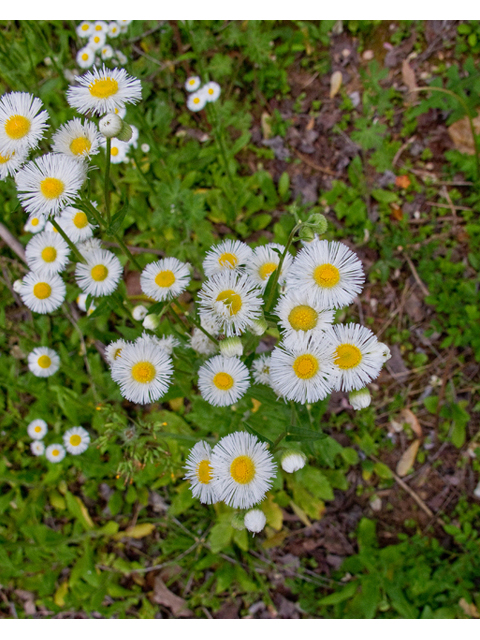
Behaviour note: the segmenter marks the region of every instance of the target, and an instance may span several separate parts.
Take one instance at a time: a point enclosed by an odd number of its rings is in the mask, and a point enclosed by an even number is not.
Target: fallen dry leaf
[[[408,88],[409,92],[417,88],[416,80],[414,71],[407,60],[403,60],[402,67],[402,79],[404,83]],[[406,98],[408,102],[414,101],[416,97],[415,93],[408,93]]]
[[[453,142],[456,149],[462,153],[465,153],[470,155],[474,155],[475,149],[468,118],[466,116],[448,127],[448,132]],[[473,120],[474,128],[476,135],[480,134],[480,115],[478,115]]]
[[[154,584],[154,590],[151,599],[155,603],[160,604],[170,609],[175,617],[192,617],[192,611],[186,606],[186,601],[169,590],[159,576],[156,576]]]
[[[263,139],[266,140],[270,139],[272,137],[271,118],[268,112],[263,112],[261,116],[261,126]]]
[[[127,537],[136,539],[140,539],[149,535],[155,530],[155,524],[151,523],[145,523],[141,524],[138,524],[132,527],[128,527],[125,531],[121,531],[114,535],[112,539],[117,540]]]
[[[421,425],[420,425],[416,416],[410,409],[404,408],[400,413],[400,419],[403,424],[406,423],[410,426],[412,430],[418,438],[422,438],[423,436]]]
[[[398,463],[396,468],[396,472],[398,476],[402,477],[406,476],[414,464],[420,443],[419,438],[411,444],[403,454],[400,459]]]
[[[330,81],[330,98],[332,99],[338,92],[339,91],[342,84],[342,73],[339,71],[335,71],[332,75]]]
[[[408,176],[406,175],[400,175],[402,176],[397,176],[395,180],[395,186],[396,186],[400,188],[406,189],[410,186],[411,182]]]
[[[462,597],[459,601],[458,603],[465,613],[471,617],[475,618],[479,618],[480,617],[477,609],[474,603],[469,603]]]

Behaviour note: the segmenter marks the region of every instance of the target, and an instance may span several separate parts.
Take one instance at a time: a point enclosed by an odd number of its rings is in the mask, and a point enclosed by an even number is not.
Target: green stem
[[[198,321],[194,318],[189,316],[185,316],[187,322],[191,325],[193,325],[202,331],[214,344],[219,345],[219,341],[214,338],[209,332],[204,329]],[[177,314],[172,306],[170,310],[177,320],[182,324],[184,324],[182,320],[178,314]]]
[[[80,262],[86,263],[85,259],[77,248],[74,244],[68,237],[58,223],[53,217],[50,221],[56,230],[57,230],[68,245],[70,249]]]
[[[114,233],[113,236],[118,243],[125,254],[133,263],[137,269],[141,272],[143,269],[127,246],[117,233]]]
[[[111,220],[110,209],[110,175],[111,153],[111,138],[107,138],[106,145],[106,158],[105,181],[105,207],[107,218],[108,225]]]
[[[419,87],[410,90],[410,93],[424,91],[436,91],[450,96],[456,99],[462,106],[467,116],[469,122],[470,128],[475,150],[476,168],[476,173],[477,181],[480,177],[480,152],[479,143],[476,135],[472,117],[469,106],[462,97],[450,90],[440,87],[428,86],[430,87]]]
[[[267,301],[265,306],[265,310],[267,313],[270,309],[274,299],[275,295],[276,288],[281,272],[282,267],[289,248],[292,243],[296,233],[304,223],[299,221],[294,227],[289,235],[285,249],[280,259],[278,266],[275,271],[274,279],[272,287]]]
[[[283,431],[277,438],[273,443],[273,445],[271,451],[273,453],[282,440],[288,435],[288,431]]]
[[[215,137],[218,146],[225,166],[225,170],[230,183],[231,188],[234,195],[235,193],[235,187],[232,175],[230,169],[226,149],[224,144],[222,127],[218,117],[215,104],[210,104],[206,112],[212,114],[212,124]]]

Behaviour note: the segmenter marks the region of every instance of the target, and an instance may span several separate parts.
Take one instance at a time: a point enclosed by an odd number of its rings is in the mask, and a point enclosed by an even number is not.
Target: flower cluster
[[[187,101],[187,107],[190,111],[197,112],[204,108],[208,102],[215,102],[219,97],[221,92],[221,88],[219,84],[213,81],[208,82],[201,86],[201,79],[197,76],[192,76],[187,79],[185,83],[185,88],[189,94]]]
[[[114,49],[112,45],[107,42],[108,39],[116,39],[122,33],[126,33],[129,25],[132,21],[112,21],[108,22],[101,20],[96,21],[83,21],[77,26],[76,31],[78,36],[83,39],[88,39],[86,45],[79,50],[76,57],[76,61],[79,67],[84,69],[92,67],[94,64],[98,66],[103,61],[109,60],[115,64],[125,65],[127,61],[125,55],[118,49]]]
[[[67,452],[72,455],[78,455],[84,453],[88,448],[90,441],[90,435],[85,429],[79,426],[71,428],[64,433],[63,438],[63,445],[54,442],[46,447],[43,440],[48,431],[48,424],[42,419],[35,419],[28,424],[27,432],[32,441],[30,445],[31,452],[36,456],[41,456],[44,454],[48,461],[55,463],[60,462],[65,456]]]

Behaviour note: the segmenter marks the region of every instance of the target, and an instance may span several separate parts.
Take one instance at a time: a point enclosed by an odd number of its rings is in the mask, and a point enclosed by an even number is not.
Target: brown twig
[[[0,224],[0,236],[2,239],[9,247],[22,261],[26,263],[25,251],[21,244],[10,232],[1,222]]]
[[[293,149],[294,153],[306,164],[317,171],[324,173],[333,177],[338,177],[337,173],[328,168],[318,165],[307,157],[305,156],[296,149]]]
[[[408,255],[407,254],[403,254],[409,266],[415,280],[424,295],[425,296],[429,296],[430,294],[429,290],[420,278],[416,269],[412,261]]]

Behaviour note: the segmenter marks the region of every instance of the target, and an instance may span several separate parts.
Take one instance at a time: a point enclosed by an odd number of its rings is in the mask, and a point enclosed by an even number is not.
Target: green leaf
[[[112,236],[119,231],[126,216],[129,210],[128,202],[112,217],[111,222],[107,229],[105,231],[107,235]]]
[[[326,438],[327,436],[324,432],[320,431],[315,431],[310,429],[299,427],[290,426],[288,429],[288,434],[286,438],[287,441],[301,441],[316,440]]]
[[[287,172],[283,172],[279,180],[278,185],[278,192],[283,201],[283,199],[285,199],[288,194],[288,193],[290,186],[290,178],[288,173]]]
[[[347,600],[351,598],[357,591],[358,585],[358,581],[354,581],[349,583],[346,587],[339,591],[329,595],[319,600],[317,604],[324,605],[331,605],[338,604]]]
[[[210,544],[211,551],[214,553],[218,553],[229,546],[230,546],[233,535],[235,531],[231,525],[226,523],[220,523],[213,526],[209,536],[208,540]]]

